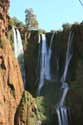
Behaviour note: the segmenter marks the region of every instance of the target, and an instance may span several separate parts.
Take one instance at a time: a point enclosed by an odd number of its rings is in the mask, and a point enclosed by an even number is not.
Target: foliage
[[[36,100],[37,105],[38,109],[38,116],[41,121],[42,119],[42,121],[47,119],[47,114],[46,116],[47,111],[46,113],[47,103],[46,105],[45,100],[43,96],[39,96],[41,97],[37,97]]]
[[[35,14],[34,13],[33,9],[31,8],[27,9],[25,11],[25,20],[26,26],[28,30],[38,29],[38,22]]]
[[[43,29],[38,29],[39,34],[45,33],[47,32]]]
[[[72,26],[68,23],[66,23],[62,25],[64,31],[65,30],[69,30],[71,27]]]
[[[20,21],[15,17],[11,18],[10,17],[9,23],[10,25],[14,25],[19,28],[21,27],[25,27],[24,26],[23,22]]]
[[[30,94],[26,91],[24,91],[23,94],[22,98],[21,103],[23,103],[23,104],[28,102],[30,97]]]

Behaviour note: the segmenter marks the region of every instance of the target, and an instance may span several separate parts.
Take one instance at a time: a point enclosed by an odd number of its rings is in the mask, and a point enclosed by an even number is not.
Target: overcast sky
[[[10,7],[9,12],[10,16],[14,16],[18,18],[20,20],[24,22],[25,20],[25,11],[26,7],[27,9],[29,8],[33,8],[34,11],[37,16],[38,21],[40,25],[39,24],[40,28],[42,28],[48,30],[55,29],[53,30],[60,29],[61,29],[62,24],[66,23],[69,22],[67,23],[81,22],[83,19],[83,8],[79,2],[79,0],[10,0]]]

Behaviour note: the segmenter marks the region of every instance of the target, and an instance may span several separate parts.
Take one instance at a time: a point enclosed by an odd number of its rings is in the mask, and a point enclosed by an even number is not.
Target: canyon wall
[[[39,39],[39,35],[38,31],[31,31],[33,32],[28,32],[28,33],[25,40],[26,42],[24,45],[24,49],[25,55],[24,53],[25,57],[25,66],[27,79],[28,83],[27,82],[26,89],[28,90],[32,93],[34,94],[36,92],[37,82],[38,78],[37,80],[38,76],[37,78],[38,74],[38,53],[39,49],[38,51],[39,46],[38,39]]]
[[[83,43],[83,24],[73,24],[71,28],[66,30],[60,31],[55,31],[55,33],[52,45],[52,49],[51,64],[51,71],[52,79],[53,79],[57,80],[57,56],[59,56],[59,63],[58,78],[59,81],[61,77],[63,72],[63,71],[65,63],[65,59],[67,47],[69,32],[72,31],[74,35],[73,40],[72,48],[73,52],[72,60],[69,67],[68,76],[69,76],[67,80],[68,83],[70,87],[70,90],[67,98],[66,103],[70,111],[70,115],[71,119],[69,124],[72,125],[74,124],[79,125],[83,124],[83,118],[82,120],[83,112],[83,107],[82,109],[83,101],[83,89],[82,91],[83,85],[82,83],[83,79]],[[34,31],[33,35],[29,38],[28,37],[26,49],[25,53],[27,58],[26,59],[26,63],[27,77],[29,73],[30,74],[31,74],[28,79],[28,84],[30,84],[30,88],[32,93],[33,93],[33,89],[35,89],[34,91],[36,92],[36,88],[38,87],[38,81],[35,81],[38,79],[37,76],[38,67],[37,65],[39,48],[38,37],[37,38],[38,34],[37,31]],[[53,32],[48,32],[50,33],[46,33],[47,42],[48,48],[50,45],[50,43]],[[45,86],[43,90],[47,92],[47,88],[50,89],[47,87],[49,83],[51,83],[52,82],[48,82]],[[54,85],[60,87],[60,84],[58,80],[58,84],[57,82],[52,83],[57,85]],[[55,91],[57,91],[57,95],[59,95],[58,89],[56,88],[55,87]],[[52,95],[55,100],[58,100],[54,97],[58,98],[57,96],[53,95]],[[34,79],[36,79],[35,80],[31,80]],[[51,85],[48,86],[50,86],[51,89]],[[56,101],[55,103],[57,103]],[[34,38],[36,39],[33,39]],[[33,67],[35,68],[32,68]],[[46,90],[45,88],[46,87]]]
[[[8,25],[8,18],[9,20],[8,12],[9,4],[9,0],[0,0],[0,125],[14,125],[14,116],[17,108],[20,102],[22,95],[22,94],[24,90],[23,83],[20,70],[19,67],[18,62],[15,57],[13,51],[12,53],[12,49],[10,45],[10,41],[7,39]]]
[[[74,125],[79,125],[83,124],[83,118],[82,120],[83,112],[83,83],[82,85],[83,77],[83,24],[78,25],[76,24],[71,27],[71,29],[61,31],[55,31],[53,40],[52,45],[51,68],[51,73],[52,81],[46,81],[46,83],[43,89],[45,93],[44,98],[41,105],[45,106],[44,109],[40,106],[38,107],[41,115],[43,112],[44,116],[40,115],[40,116],[47,118],[43,123],[43,124],[47,124],[47,120],[48,118],[48,123],[50,118],[56,123],[56,119],[57,117],[55,111],[54,113],[54,108],[57,102],[60,88],[60,79],[62,75],[65,63],[65,59],[67,47],[68,37],[70,30],[74,33],[73,44],[72,49],[73,47],[73,55],[72,60],[69,67],[69,71],[68,72],[70,77],[67,80],[68,83],[70,87],[70,90],[67,98],[66,103],[69,109],[71,118],[69,124],[71,125],[76,124]],[[37,108],[35,100],[28,92],[24,91],[24,88],[20,70],[17,59],[15,58],[14,54],[10,45],[10,41],[7,38],[8,27],[9,19],[8,12],[9,4],[9,0],[1,0],[0,3],[0,124],[3,125],[31,125],[35,124],[36,125],[38,120]],[[24,32],[25,45],[24,43],[25,59],[25,64],[27,81],[26,90],[28,90],[35,96],[38,85],[39,75],[39,68],[38,63],[40,46],[39,45],[39,34],[42,34],[38,31],[29,31],[25,34]],[[50,33],[46,33],[47,43],[47,45],[49,48],[51,39],[53,32],[48,32]],[[59,66],[58,73],[57,75],[57,60],[59,58],[58,62]],[[47,113],[48,111],[49,113],[49,119],[48,117]],[[57,76],[58,78],[58,84],[57,81]],[[45,110],[48,110],[46,113]],[[43,119],[45,118],[40,118]]]
[[[11,1],[7,0],[2,1],[4,0],[0,0],[0,37],[6,35],[7,35],[8,29],[8,22],[9,18],[8,14],[8,10],[10,3],[10,2]]]
[[[10,45],[8,40],[4,37],[0,40],[0,124],[5,125],[5,124],[8,125],[14,125],[14,117],[17,107],[19,104],[23,91],[23,82],[22,80],[20,71],[18,63],[16,59],[17,58],[15,58]]]

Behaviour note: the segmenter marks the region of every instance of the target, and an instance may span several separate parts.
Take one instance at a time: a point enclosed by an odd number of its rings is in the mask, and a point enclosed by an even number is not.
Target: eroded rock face
[[[7,13],[9,6],[9,0],[0,0],[0,36],[3,36],[7,34],[8,26],[8,18],[9,18]]]
[[[7,41],[6,37],[4,37],[0,39],[0,125],[14,125],[14,117],[16,110],[21,98],[23,91],[23,84],[21,75],[18,63],[16,59],[17,58],[15,58],[10,45],[8,39]]]
[[[68,80],[69,86],[70,84],[70,89],[69,94],[67,100],[67,105],[70,109],[70,115],[71,119],[69,124],[72,125],[74,124],[79,125],[83,124],[83,117],[82,119],[83,113],[83,83],[82,85],[83,77],[83,24],[81,25],[76,25],[78,24],[74,25],[73,24],[72,28],[67,31],[61,31],[56,33],[53,41],[52,52],[52,72],[54,73],[54,77],[55,77],[56,65],[56,50],[57,48],[60,55],[59,60],[60,69],[59,69],[60,74],[58,75],[62,76],[63,70],[65,63],[65,57],[67,48],[68,36],[71,29],[74,34],[73,43],[73,55],[71,63],[69,69],[69,76],[70,76]],[[32,85],[31,87],[32,91],[34,88],[35,90],[34,86],[35,80],[34,80],[36,72],[34,72],[36,68],[36,64],[38,63],[34,63],[34,60],[37,59],[37,54],[35,57],[35,53],[37,53],[34,51],[36,47],[38,49],[36,41],[32,38],[34,37],[30,37],[29,42],[27,42],[26,60],[26,64],[27,68],[26,67],[28,79],[30,81],[29,83],[33,85],[33,89],[32,90]],[[48,43],[49,41],[50,43],[51,35],[52,34],[47,34]],[[49,43],[48,44],[49,46]]]
[[[9,18],[7,14],[7,13],[9,6],[9,0],[0,0],[0,125],[14,125],[14,117],[16,110],[21,98],[21,96],[23,92],[23,84],[20,71],[18,63],[16,59],[17,58],[15,58],[10,45],[9,42],[6,37],[8,29],[8,18]]]
[[[24,52],[25,56],[25,61],[26,73],[28,84],[26,86],[27,91],[29,87],[30,92],[33,94],[36,92],[36,87],[39,73],[38,75],[38,57],[39,51],[38,47],[39,49],[38,36],[38,31],[33,31],[30,33],[28,33],[27,38],[27,40],[25,44],[26,44],[25,53]]]
[[[38,116],[37,112],[37,108],[35,100],[29,92],[25,91],[24,92],[22,96],[22,98],[20,104],[21,105],[19,105],[15,115],[15,124],[13,125],[37,125]]]

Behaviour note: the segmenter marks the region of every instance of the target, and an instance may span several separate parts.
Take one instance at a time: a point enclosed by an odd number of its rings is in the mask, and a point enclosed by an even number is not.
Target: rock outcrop
[[[23,91],[23,84],[20,71],[18,63],[16,59],[15,58],[10,45],[8,39],[7,41],[6,37],[4,37],[0,39],[0,125],[14,125],[14,117],[16,110],[21,98]]]
[[[1,0],[0,1],[0,37],[6,35],[7,35],[8,27],[8,21],[9,17],[7,13],[9,6],[9,0],[3,0],[5,1]]]
[[[17,107],[18,106],[24,89],[23,84],[23,83],[19,67],[18,63],[15,57],[14,58],[14,53],[13,53],[11,48],[10,43],[7,38],[6,35],[7,35],[8,27],[8,18],[9,18],[7,14],[7,13],[9,6],[9,0],[0,0],[0,125],[14,125],[14,117]]]
[[[25,91],[24,91],[21,101],[16,112],[15,117],[15,125],[37,125],[38,117],[37,109],[36,102],[35,100],[29,92]]]
[[[26,42],[25,45],[26,43],[25,51],[24,55],[25,53],[25,60],[26,74],[28,82],[28,86],[27,84],[26,88],[28,91],[28,87],[30,91],[33,95],[36,91],[38,77],[39,73],[38,75],[38,53],[39,49],[37,48],[39,48],[38,39],[38,31],[32,31],[28,33],[27,37],[28,37]]]

